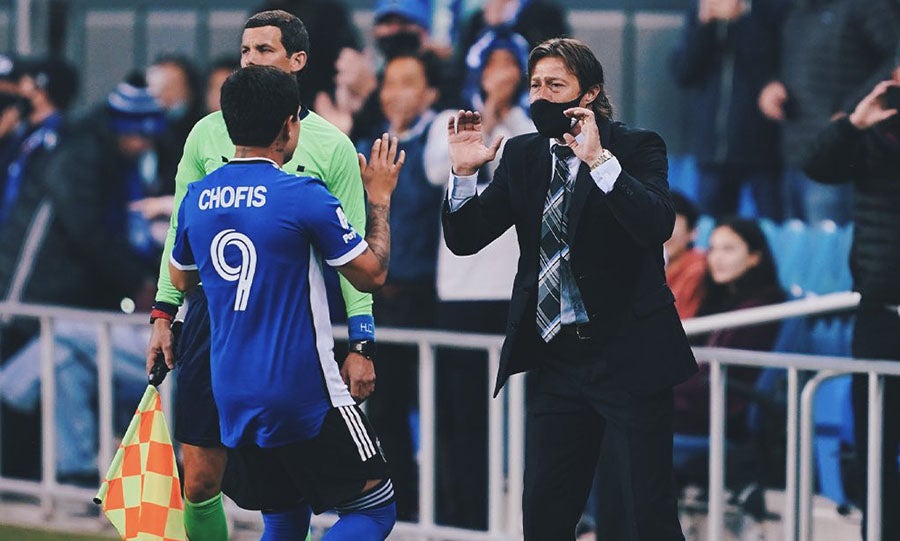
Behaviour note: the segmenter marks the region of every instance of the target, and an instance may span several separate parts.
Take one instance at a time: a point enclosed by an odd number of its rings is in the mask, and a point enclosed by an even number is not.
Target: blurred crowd
[[[788,298],[777,278],[773,255],[757,219],[849,222],[882,212],[889,224],[881,234],[900,238],[900,189],[872,197],[854,185],[856,169],[824,185],[811,178],[820,133],[842,117],[849,117],[881,80],[900,81],[900,0],[698,0],[686,14],[682,38],[671,54],[672,82],[684,89],[691,155],[697,163],[697,191],[689,197],[676,193],[677,228],[666,248],[668,278],[682,318],[780,302]],[[544,39],[571,34],[564,3],[556,0],[455,0],[450,3],[452,46],[437,45],[431,37],[435,12],[429,0],[375,0],[372,33],[366,40],[340,0],[269,0],[257,10],[283,9],[299,16],[308,27],[312,47],[309,64],[299,78],[303,103],[340,128],[363,154],[384,131],[398,137],[407,157],[392,203],[393,250],[387,284],[375,296],[375,318],[379,327],[424,327],[470,332],[502,333],[519,249],[512,230],[476,256],[454,257],[441,242],[439,210],[448,179],[447,119],[460,108],[481,111],[486,141],[534,131],[528,108],[527,60],[530,49]],[[218,108],[219,87],[238,64],[237,51],[202,68],[183,52],[158,57],[147,67],[129,74],[102,101],[71,114],[79,89],[79,71],[60,57],[25,58],[0,55],[0,300],[143,312],[153,301],[160,254],[171,214],[175,175],[185,139],[196,121]],[[438,367],[438,522],[471,528],[487,528],[487,375],[482,352],[440,349]],[[416,407],[416,349],[382,346],[377,364],[378,390],[368,409],[391,462],[400,520],[415,519],[418,498],[414,441],[409,417]],[[37,440],[34,387],[38,379],[35,320],[13,319],[2,322],[0,389],[5,397],[4,433],[15,429],[23,441]],[[58,476],[77,481],[96,479],[96,427],[73,423],[61,446]],[[676,389],[678,433],[703,437],[708,420],[706,380],[702,375]],[[79,327],[58,329],[58,372],[78,373],[77,382],[92,372],[92,339]],[[773,348],[780,327],[770,325],[717,332],[697,339],[696,344],[764,350]],[[144,341],[114,337],[118,377],[133,382],[142,375]],[[40,466],[33,451],[4,440],[3,474],[36,476]],[[749,401],[735,395],[728,404],[730,435],[738,442]],[[848,129],[876,130],[897,154],[900,118]],[[693,248],[692,237],[701,214],[716,220],[705,253]],[[64,402],[57,417],[94,404],[89,392]],[[123,382],[115,397],[128,413],[137,399]],[[732,370],[733,381],[753,387],[758,371]],[[884,110],[898,107],[896,92],[875,96]],[[490,181],[496,161],[480,172],[479,190]],[[752,195],[749,210],[739,204],[745,187]],[[897,184],[900,170],[878,171]]]

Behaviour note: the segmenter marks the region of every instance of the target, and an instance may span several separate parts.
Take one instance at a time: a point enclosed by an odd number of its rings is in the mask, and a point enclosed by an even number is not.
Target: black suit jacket
[[[615,155],[623,169],[610,194],[604,194],[595,184],[585,163],[580,165],[568,211],[568,236],[571,268],[593,327],[598,363],[605,363],[601,384],[649,394],[683,381],[696,371],[696,364],[674,307],[674,298],[665,281],[662,245],[672,233],[675,212],[668,190],[666,149],[663,140],[653,132],[626,128],[622,123],[599,120],[601,144]],[[532,133],[509,139],[491,184],[479,195],[451,214],[446,200],[442,214],[445,242],[457,256],[476,253],[512,226],[516,228],[520,253],[495,392],[495,396],[510,375],[537,367],[547,351],[535,325],[536,312],[539,240],[543,207],[551,175],[552,162],[548,138]]]

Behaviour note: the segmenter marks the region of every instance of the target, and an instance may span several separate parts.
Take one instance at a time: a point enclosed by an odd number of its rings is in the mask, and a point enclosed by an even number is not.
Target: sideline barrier
[[[711,397],[709,483],[709,539],[724,539],[724,476],[725,392],[728,366],[786,368],[788,376],[786,495],[783,512],[784,540],[805,541],[813,540],[811,508],[813,486],[812,463],[812,404],[819,383],[841,374],[864,373],[869,375],[869,445],[868,540],[880,539],[880,492],[881,412],[885,375],[900,376],[900,363],[824,356],[743,351],[714,348],[694,348],[698,359],[711,363]],[[502,336],[491,335],[379,328],[378,342],[410,344],[419,347],[419,398],[421,434],[418,523],[398,523],[394,530],[405,535],[462,540],[509,540],[521,538],[520,504],[524,469],[524,380],[521,375],[512,377],[499,398],[489,401],[488,531],[476,531],[435,525],[435,347],[450,347],[488,351],[489,386],[483,391],[490,395],[499,360]],[[146,325],[146,316],[35,305],[0,303],[0,316],[25,316],[39,319],[41,326],[41,390],[54,390],[53,349],[53,326],[55,321],[72,320],[96,325],[100,437],[98,464],[107,464],[115,449],[112,396],[113,364],[110,330],[112,324]],[[738,327],[802,316],[817,315],[851,310],[860,302],[858,293],[839,293],[684,321],[685,332],[692,335],[723,328]],[[59,512],[61,499],[89,501],[95,490],[61,485],[48,471],[55,472],[54,393],[42,392],[42,463],[44,475],[40,481],[25,481],[0,477],[0,490],[37,497],[47,519]],[[229,506],[230,516],[260,525],[259,514]],[[172,410],[170,385],[161,385],[167,416],[171,417]],[[336,518],[327,514],[313,519],[314,526],[326,526]],[[814,377],[801,387],[801,372],[810,372]],[[345,338],[347,329],[335,328],[335,339]]]

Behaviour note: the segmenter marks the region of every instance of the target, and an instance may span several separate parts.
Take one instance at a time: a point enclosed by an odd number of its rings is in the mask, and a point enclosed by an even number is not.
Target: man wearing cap
[[[47,163],[46,158],[56,145],[63,114],[75,92],[77,76],[73,69],[62,61],[44,59],[28,63],[26,73],[24,62],[0,55],[0,160],[0,235],[4,248],[0,258],[6,272],[11,271],[23,239],[22,234],[35,211],[34,200],[43,190],[43,172]],[[9,474],[29,475],[38,471],[38,459],[34,449],[18,443],[39,430],[39,423],[33,415],[6,412],[3,421],[9,433],[17,433],[24,438],[5,438],[4,460],[5,472]],[[14,325],[4,325],[0,356],[5,360],[29,338],[33,329],[20,328],[21,321]]]
[[[5,190],[6,170],[13,159],[26,134],[27,125],[24,121],[28,114],[27,108],[30,104],[21,94],[19,88],[19,79],[22,74],[21,69],[22,62],[6,55],[0,54],[0,190]]]
[[[128,180],[137,174],[137,156],[150,146],[150,138],[164,119],[161,112],[145,89],[126,83],[120,84],[107,101],[82,120],[72,124],[55,124],[59,110],[69,103],[72,93],[62,88],[73,89],[74,72],[55,62],[39,63],[22,78],[22,88],[34,106],[31,118],[37,127],[24,141],[20,157],[9,167],[19,169],[8,180],[17,179],[14,204],[10,204],[0,231],[0,300],[103,309],[117,309],[124,297],[138,298],[140,290],[150,290],[155,272],[152,259],[138,257],[126,234]],[[14,318],[2,323],[4,356],[9,356],[39,332],[36,320]],[[38,451],[20,443],[28,440],[26,433],[16,427],[16,450],[39,458]],[[37,475],[40,467],[35,463],[33,469],[24,472]],[[14,467],[5,459],[6,468]]]
[[[135,252],[127,236],[127,206],[131,182],[137,182],[137,158],[152,146],[152,138],[164,125],[164,115],[140,81],[121,82],[104,103],[78,122],[49,130],[48,123],[59,122],[59,109],[68,105],[72,97],[74,70],[52,61],[37,66],[22,78],[22,88],[35,106],[30,117],[40,127],[32,133],[37,147],[55,151],[38,161],[34,150],[29,161],[19,164],[23,171],[14,205],[10,205],[0,236],[0,292],[3,301],[30,302],[94,308],[117,308],[123,297],[134,297],[141,289],[150,287],[155,270],[151,259],[126,256]],[[30,174],[30,164],[42,165],[40,173]],[[32,331],[37,329],[32,321],[27,327]]]
[[[15,109],[22,118],[21,126],[13,137],[16,143],[8,162],[1,163],[5,168],[5,181],[0,192],[0,226],[7,221],[16,203],[24,179],[28,176],[40,178],[44,156],[56,146],[64,114],[77,94],[78,74],[71,65],[61,59],[47,58],[36,60],[25,65],[17,80],[18,91],[14,99]]]

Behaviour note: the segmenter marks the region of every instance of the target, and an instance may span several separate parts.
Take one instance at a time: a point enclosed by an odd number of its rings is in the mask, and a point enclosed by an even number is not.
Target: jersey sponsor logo
[[[341,207],[337,207],[336,213],[341,225],[345,229],[350,229],[350,225],[348,220],[346,216]]]
[[[240,186],[236,187],[228,186],[216,186],[218,187],[205,189],[201,191],[198,201],[198,206],[200,210],[205,210],[217,208],[221,208],[244,207],[248,208],[253,207],[258,208],[266,205],[266,196],[267,190],[265,186]]]
[[[246,309],[256,269],[257,257],[255,246],[249,237],[232,229],[225,229],[216,234],[210,245],[210,254],[213,265],[217,273],[226,281],[237,281],[237,287],[234,306],[234,311],[245,311]],[[225,259],[225,248],[230,245],[235,247],[241,252],[241,263],[237,266],[231,266]]]
[[[351,226],[346,216],[341,207],[337,207],[336,212],[337,216],[342,227],[346,230],[349,231],[341,236],[345,244],[347,244],[351,241],[357,237],[357,233]]]

